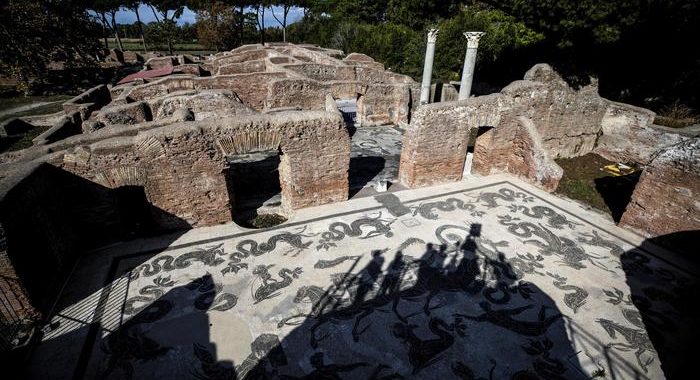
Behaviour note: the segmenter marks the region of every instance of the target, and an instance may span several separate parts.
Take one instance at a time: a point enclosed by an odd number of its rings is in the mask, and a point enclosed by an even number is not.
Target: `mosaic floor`
[[[81,262],[67,285],[51,325],[45,328],[44,341],[35,352],[30,377],[45,378],[282,379],[450,379],[585,379],[593,377],[621,379],[664,379],[657,350],[661,346],[671,362],[677,340],[653,341],[649,337],[676,333],[682,340],[685,310],[677,295],[697,278],[667,260],[656,247],[641,246],[643,239],[572,203],[541,192],[507,176],[470,179],[446,186],[390,193],[301,211],[287,223],[269,230],[244,230],[232,224],[194,230],[182,236],[112,246]]]

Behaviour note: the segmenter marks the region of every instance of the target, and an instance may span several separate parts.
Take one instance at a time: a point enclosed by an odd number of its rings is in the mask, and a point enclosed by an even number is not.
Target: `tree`
[[[21,90],[30,93],[30,79],[45,75],[49,62],[60,61],[67,67],[84,67],[93,65],[95,54],[98,49],[98,40],[94,37],[99,34],[99,27],[91,18],[84,7],[80,7],[75,1],[26,0],[8,0],[0,3],[0,45],[0,73],[19,79]]]
[[[139,7],[141,4],[141,0],[128,0],[124,2],[125,7],[131,9],[135,14],[137,19],[137,23],[140,37],[141,38],[144,52],[147,52],[147,47],[144,35],[143,27],[143,23],[141,21],[139,11]]]
[[[123,47],[116,22],[116,14],[123,5],[123,1],[119,0],[92,0],[91,9],[99,16],[103,26],[113,31],[117,45],[120,50],[123,50]],[[105,37],[105,48],[108,48],[107,42]]]
[[[283,32],[283,42],[287,42],[286,41],[287,17],[292,7],[298,3],[297,1],[287,0],[282,1],[276,1],[272,2],[272,5],[281,7],[283,15],[281,21],[277,16],[271,6],[271,12],[276,21],[282,26]]]
[[[209,49],[220,51],[232,49],[236,43],[237,37],[237,31],[234,27],[238,20],[238,16],[235,8],[225,4],[219,0],[214,2],[203,4],[201,8],[197,9],[197,22],[196,27],[199,44],[200,43]]]
[[[173,33],[176,28],[176,21],[183,13],[185,6],[183,5],[183,1],[173,0],[149,0],[146,4],[150,7],[156,20],[160,25],[162,31],[166,38],[167,42],[169,55],[173,55],[173,50],[172,41]],[[172,12],[170,16],[168,12]]]
[[[265,43],[265,19],[264,21],[265,14],[265,10],[270,3],[270,0],[262,0],[264,1],[259,1],[255,3],[254,8],[255,8],[257,17],[256,20],[260,33],[260,43],[264,45]]]

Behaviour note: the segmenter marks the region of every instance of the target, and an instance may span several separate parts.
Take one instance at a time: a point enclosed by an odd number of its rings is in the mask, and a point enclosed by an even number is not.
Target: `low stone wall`
[[[366,86],[358,100],[357,105],[357,117],[361,125],[403,124],[408,123],[409,119],[411,101],[412,99],[409,85],[376,84],[374,85]]]
[[[75,112],[80,112],[83,120],[87,120],[92,112],[99,109],[111,101],[111,95],[106,85],[98,85],[75,97],[63,103],[63,109],[67,116]]]
[[[34,145],[47,145],[66,138],[72,136],[82,133],[82,119],[80,111],[75,111],[63,117],[58,121],[49,129],[36,137],[32,141]]]
[[[185,90],[227,89],[235,92],[245,104],[256,110],[263,110],[268,94],[268,85],[276,80],[285,78],[287,74],[280,72],[272,72],[268,73],[260,73],[229,75],[224,75],[213,77],[171,76],[125,90],[121,96],[125,96],[131,101],[147,100],[162,97],[173,92]]]
[[[630,201],[620,221],[620,225],[637,230],[648,236],[658,236],[683,231],[695,231],[700,230],[700,138],[696,137],[666,148],[662,150],[655,156],[644,170]]]
[[[225,75],[238,74],[260,72],[264,72],[266,69],[266,65],[264,60],[253,60],[255,61],[250,61],[238,63],[232,63],[219,66],[216,72],[218,76],[219,75]]]
[[[328,65],[312,63],[303,63],[301,64],[284,65],[285,68],[302,74],[313,80],[322,81],[353,81],[356,79],[354,67],[350,66],[344,66]]]
[[[272,108],[295,107],[307,110],[317,110],[324,109],[325,105],[325,96],[330,93],[334,98],[341,98],[356,97],[358,89],[356,82],[346,82],[324,83],[312,80],[301,78],[290,78],[275,81],[270,84],[265,104],[267,108]]]

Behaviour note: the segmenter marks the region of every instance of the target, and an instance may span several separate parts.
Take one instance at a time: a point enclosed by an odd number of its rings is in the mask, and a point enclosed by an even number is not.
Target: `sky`
[[[136,22],[136,14],[131,10],[122,10],[117,13],[116,18],[117,23],[122,24],[131,24]],[[142,4],[139,9],[139,13],[142,22],[147,23],[154,21],[156,21],[152,11],[148,6]],[[180,25],[187,23],[194,24],[196,21],[196,13],[186,8],[182,15],[177,21]],[[290,24],[302,18],[303,14],[303,9],[294,7],[288,12],[287,24]],[[274,18],[268,8],[265,13],[265,27],[280,27],[279,23]],[[273,7],[274,12],[281,21],[283,13],[281,7]]]

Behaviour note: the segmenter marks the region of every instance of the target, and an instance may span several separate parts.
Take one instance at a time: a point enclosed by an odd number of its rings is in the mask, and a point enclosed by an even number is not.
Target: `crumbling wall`
[[[400,160],[399,175],[400,182],[409,187],[419,187],[461,180],[469,139],[470,130],[482,126],[496,126],[500,120],[501,110],[510,107],[503,95],[490,95],[471,99],[460,102],[440,103],[424,105],[417,108],[410,123],[406,128]]]
[[[587,154],[593,150],[601,128],[601,122],[610,102],[600,97],[595,86],[586,87],[579,90],[574,90],[555,72],[551,66],[544,64],[534,65],[525,75],[523,81],[515,81],[502,90],[502,93],[511,98],[515,107],[525,110],[528,116],[534,123],[542,139],[543,146],[553,158],[566,157],[575,157]]]
[[[45,145],[82,133],[81,125],[82,123],[81,111],[76,111],[62,117],[57,121],[50,128],[33,139],[32,138],[33,145]]]
[[[648,236],[658,236],[683,231],[695,231],[700,230],[700,138],[696,137],[661,150],[644,170],[620,221],[620,225],[638,230]]]
[[[247,73],[262,72],[266,71],[266,65],[264,60],[253,60],[244,62],[230,63],[218,66],[217,75],[226,75]]]
[[[407,124],[410,112],[411,96],[410,87],[407,85],[388,85],[377,84],[366,86],[357,103],[357,116],[360,124],[365,125],[400,124]]]
[[[149,101],[149,104],[152,111],[154,120],[162,120],[172,117],[175,112],[179,110],[186,109],[192,112],[195,120],[204,120],[219,117],[223,117],[241,114],[252,114],[256,112],[245,105],[239,97],[233,92],[229,90],[191,90],[171,93],[161,98],[157,98]]]
[[[113,130],[103,129],[90,134],[90,139],[67,140],[53,148],[57,152],[38,158],[57,168],[110,189],[126,186],[143,186],[148,203],[164,212],[155,219],[160,229],[183,227],[183,220],[187,226],[211,225],[231,220],[230,193],[223,173],[230,148],[249,141],[277,141],[283,155],[281,162],[283,206],[288,211],[301,207],[339,201],[347,199],[347,172],[349,164],[350,140],[341,117],[337,113],[309,112],[284,112],[268,115],[238,115],[234,118],[219,118],[196,122],[178,123],[147,129],[137,126],[121,126]],[[251,140],[251,133],[257,136]],[[270,137],[261,140],[262,135]]]
[[[356,98],[360,89],[355,81],[342,81],[322,82],[301,78],[288,78],[275,81],[271,83],[268,89],[268,96],[265,104],[267,108],[285,108],[292,107],[304,110],[317,110],[324,109],[326,95],[329,94],[338,99]]]
[[[110,92],[105,85],[98,85],[71,99],[62,104],[65,115],[69,115],[75,112],[80,112],[82,120],[88,119],[92,112],[99,109],[111,101],[111,96]]]
[[[311,79],[319,81],[355,81],[355,71],[353,67],[349,66],[341,66],[312,63],[303,63],[301,64],[293,64],[284,66],[285,68],[299,73]]]
[[[657,151],[663,148],[677,144],[686,139],[678,134],[666,132],[652,127],[655,114],[648,110],[626,104],[610,102],[602,121],[602,128],[594,152],[612,161],[642,165],[647,165]]]
[[[540,136],[532,120],[526,117],[506,115],[500,121],[496,127],[490,129],[478,137],[475,145],[472,171],[482,175],[487,175],[506,172],[512,174],[538,186],[547,191],[555,191],[564,171],[553,161],[542,145]]]

